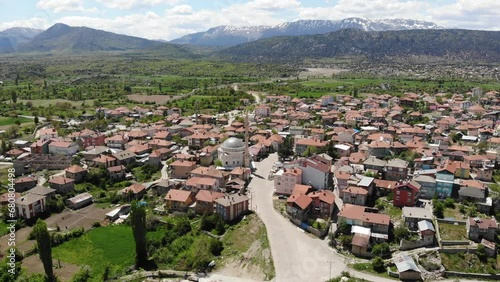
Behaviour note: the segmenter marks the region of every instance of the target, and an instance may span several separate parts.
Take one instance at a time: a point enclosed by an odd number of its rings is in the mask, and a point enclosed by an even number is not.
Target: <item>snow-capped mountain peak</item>
[[[439,29],[443,28],[434,23],[410,19],[378,19],[374,20],[356,17],[353,17],[340,20],[300,20],[293,22],[287,22],[272,26],[220,26],[212,28],[207,31],[188,35],[172,41],[173,43],[201,45],[222,46],[231,46],[264,38],[268,38],[276,36],[293,36],[300,35],[321,34],[349,28],[360,29],[366,31],[406,30],[413,29]]]

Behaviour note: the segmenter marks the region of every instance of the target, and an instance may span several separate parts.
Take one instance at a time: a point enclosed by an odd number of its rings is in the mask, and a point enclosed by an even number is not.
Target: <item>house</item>
[[[190,161],[181,160],[177,160],[170,164],[170,167],[172,171],[171,175],[173,177],[171,178],[182,179],[187,179],[190,175],[192,171],[196,168],[196,162]]]
[[[22,217],[26,219],[30,219],[36,217],[40,215],[46,211],[46,197],[41,195],[33,194],[29,193],[15,200],[15,206],[18,217]]]
[[[434,244],[435,232],[435,231],[434,227],[432,223],[429,218],[429,220],[423,220],[419,221],[417,225],[418,227],[418,233],[421,239],[424,243],[424,246],[431,246]]]
[[[91,146],[101,146],[105,145],[105,136],[102,134],[98,132],[88,129],[84,129],[84,130],[72,133],[67,136],[67,137],[71,138],[71,140],[77,143],[80,147],[85,148]]]
[[[76,182],[81,182],[87,173],[87,169],[85,169],[82,167],[77,165],[73,165],[65,169],[65,177],[68,178],[72,179]]]
[[[497,222],[495,218],[487,219],[489,218],[475,218],[469,217],[466,223],[467,232],[469,239],[479,243],[482,239],[486,239],[490,241],[494,241],[496,236],[498,232],[498,226]]]
[[[417,182],[413,181],[408,181],[398,182],[393,191],[393,202],[394,206],[398,207],[409,206],[415,206],[419,198],[420,190],[421,186]]]
[[[433,177],[427,175],[423,175],[415,174],[413,180],[414,181],[420,185],[420,198],[428,199],[432,199],[434,196],[436,192],[436,179]]]
[[[366,203],[368,196],[368,191],[360,187],[352,186],[348,187],[342,191],[342,199],[344,203],[352,204],[357,205],[364,206]]]
[[[101,155],[96,158],[92,159],[92,162],[94,166],[100,166],[106,168],[107,168],[118,165],[117,164],[117,160],[115,157],[107,155]]]
[[[84,192],[66,200],[65,203],[68,207],[75,210],[90,204],[93,202],[93,197],[90,193],[86,192]]]
[[[248,212],[249,208],[249,198],[242,194],[238,193],[236,194],[226,195],[222,197],[215,200],[215,210],[224,220],[228,222],[232,221],[238,217]]]
[[[122,134],[118,134],[111,137],[105,139],[105,143],[107,147],[112,148],[119,149],[123,149],[125,145],[128,141],[128,137]]]
[[[199,157],[200,165],[203,166],[208,166],[212,165],[217,158],[217,151],[218,147],[216,146],[206,146],[200,150]]]
[[[332,216],[335,205],[335,196],[332,191],[326,190],[319,191],[314,191],[306,195],[312,199],[312,215],[327,220]]]
[[[113,180],[121,180],[125,178],[126,171],[126,167],[123,165],[117,165],[119,166],[108,167],[107,169],[109,178]]]
[[[57,176],[52,178],[48,181],[50,188],[55,189],[57,193],[62,194],[66,194],[66,193],[74,191],[75,183],[76,182],[72,179],[60,176]]]
[[[341,210],[338,215],[339,220],[344,220],[348,225],[355,226],[360,226],[370,228],[373,233],[388,234],[389,230],[390,222],[390,216],[378,213],[374,210],[363,206],[354,205],[350,204],[345,204]]]
[[[38,140],[30,145],[30,150],[31,154],[38,154],[40,155],[45,154],[49,154],[49,148],[48,146],[50,142],[49,140]]]
[[[214,167],[198,167],[196,168],[190,172],[191,177],[205,177],[212,178],[216,180],[216,184],[214,184],[218,187],[223,187],[225,183],[225,177],[224,173],[220,170],[219,170]]]
[[[47,199],[54,198],[56,195],[56,190],[48,187],[42,186],[37,186],[33,188],[27,191],[29,192],[27,193],[39,195],[46,197]]]
[[[487,186],[483,183],[477,180],[460,180],[460,189],[458,192],[460,201],[461,200],[465,200],[477,202],[484,202],[486,198],[487,190]]]
[[[397,158],[388,161],[386,166],[385,169],[385,179],[388,180],[398,181],[399,180],[406,179],[408,176],[408,162],[404,160]]]
[[[240,179],[244,181],[248,181],[250,177],[251,173],[251,169],[250,168],[240,167],[234,167],[229,174],[230,179]]]
[[[136,183],[134,183],[127,187],[121,190],[120,189],[120,194],[124,197],[128,198],[130,200],[131,198],[136,199],[141,199],[144,195],[146,193],[146,189],[145,188],[142,184]]]
[[[43,128],[45,129],[41,129],[38,131],[40,138],[40,140],[45,141],[45,140],[49,140],[53,138],[57,138],[58,136],[58,134],[55,128]]]
[[[436,178],[436,193],[439,198],[450,198],[452,193],[455,175],[455,170],[453,166],[453,168],[447,163],[446,165],[442,165],[437,169]]]
[[[27,177],[21,177],[15,180],[14,183],[14,187],[16,192],[23,192],[30,189],[35,187],[37,185],[38,181],[39,180],[33,177],[25,176]]]
[[[351,251],[355,256],[362,257],[371,257],[371,253],[368,250],[370,246],[370,235],[365,234],[361,233],[355,233],[352,238],[351,243]]]
[[[304,194],[294,194],[289,197],[288,196],[286,210],[287,214],[293,218],[297,219],[302,220],[306,217],[310,210],[312,206],[312,199],[308,196]]]
[[[296,184],[302,184],[302,169],[295,167],[291,168],[284,168],[280,170],[274,174],[274,184],[275,194],[282,195],[291,195]]]
[[[58,141],[54,141],[56,142],[51,142],[48,146],[49,150],[49,154],[54,155],[64,155],[71,156],[77,153],[78,151],[78,146],[76,143],[70,142]]]
[[[351,173],[346,171],[340,170],[336,170],[338,171],[335,171],[333,180],[334,182],[334,186],[337,190],[338,189],[339,196],[342,197],[343,193],[343,190],[348,187],[348,180],[350,179],[351,175]]]
[[[413,258],[408,255],[404,254],[397,256],[394,260],[397,270],[399,274],[399,279],[402,280],[421,280],[421,272],[414,261]]]
[[[265,105],[259,105],[255,110],[255,115],[257,116],[264,117],[268,117],[270,115],[270,111],[271,111],[270,107]]]
[[[214,211],[215,204],[215,200],[224,196],[224,194],[222,193],[212,191],[208,190],[200,190],[196,195],[195,199],[196,203],[195,210],[197,213],[204,214],[212,214]]]
[[[424,208],[416,207],[408,207],[406,206],[402,208],[402,214],[403,220],[406,226],[411,230],[417,230],[418,226],[418,222],[425,220],[430,221],[432,221],[433,217],[432,211],[428,209]]]
[[[368,151],[370,156],[374,156],[378,158],[383,158],[387,156],[391,155],[390,148],[390,144],[389,142],[381,141],[372,141],[368,146]]]
[[[320,139],[300,139],[295,142],[294,151],[296,155],[301,156],[305,153],[308,147],[312,147],[317,149],[316,150],[324,148],[327,144],[327,142],[319,140]]]
[[[302,184],[310,185],[317,190],[327,189],[332,186],[331,180],[332,178],[331,174],[332,159],[328,156],[324,154],[316,155],[312,157],[300,159],[297,167],[302,170]]]
[[[82,152],[82,153],[84,157],[85,161],[91,161],[95,158],[99,157],[101,155],[105,154],[109,152],[109,148],[105,146],[91,146],[84,149],[86,150]]]
[[[123,150],[125,151],[118,152],[111,155],[112,156],[116,159],[116,165],[122,165],[127,166],[136,162],[136,154],[128,150]]]
[[[166,207],[169,210],[179,210],[184,211],[195,201],[195,197],[193,192],[189,191],[174,189],[170,189],[164,199],[165,199]]]
[[[200,190],[205,190],[218,191],[221,189],[220,188],[217,184],[217,183],[216,179],[208,177],[196,177],[196,176],[188,179],[185,183],[186,188],[195,193],[199,191]]]

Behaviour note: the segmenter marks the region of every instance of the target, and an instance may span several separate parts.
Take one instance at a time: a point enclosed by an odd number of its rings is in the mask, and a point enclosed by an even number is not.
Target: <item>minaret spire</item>
[[[246,113],[245,116],[244,124],[245,130],[244,143],[245,141],[244,160],[244,165],[246,168],[250,168],[250,163],[249,144],[249,124],[248,113]]]

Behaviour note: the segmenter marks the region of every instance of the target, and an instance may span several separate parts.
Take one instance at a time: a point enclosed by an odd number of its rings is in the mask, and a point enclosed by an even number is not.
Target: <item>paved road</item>
[[[326,240],[320,240],[312,237],[301,230],[275,211],[272,204],[273,186],[272,181],[268,181],[267,177],[271,169],[274,162],[278,161],[277,154],[273,154],[261,162],[256,163],[257,171],[254,173],[262,177],[254,177],[249,186],[253,196],[252,203],[252,208],[264,222],[266,226],[276,271],[276,276],[275,281],[279,282],[284,281],[288,282],[301,281],[326,281],[330,276],[330,261],[332,266],[331,271],[331,277],[338,276],[346,267],[342,257],[334,253],[334,251],[328,247]]]

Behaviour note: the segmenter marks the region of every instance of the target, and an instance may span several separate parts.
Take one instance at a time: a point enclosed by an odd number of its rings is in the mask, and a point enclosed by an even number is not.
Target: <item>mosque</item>
[[[238,138],[231,137],[226,140],[219,146],[218,151],[218,157],[225,169],[230,169],[243,166],[249,168],[250,166],[250,156],[248,146],[248,116],[245,119],[245,139],[244,141]]]

